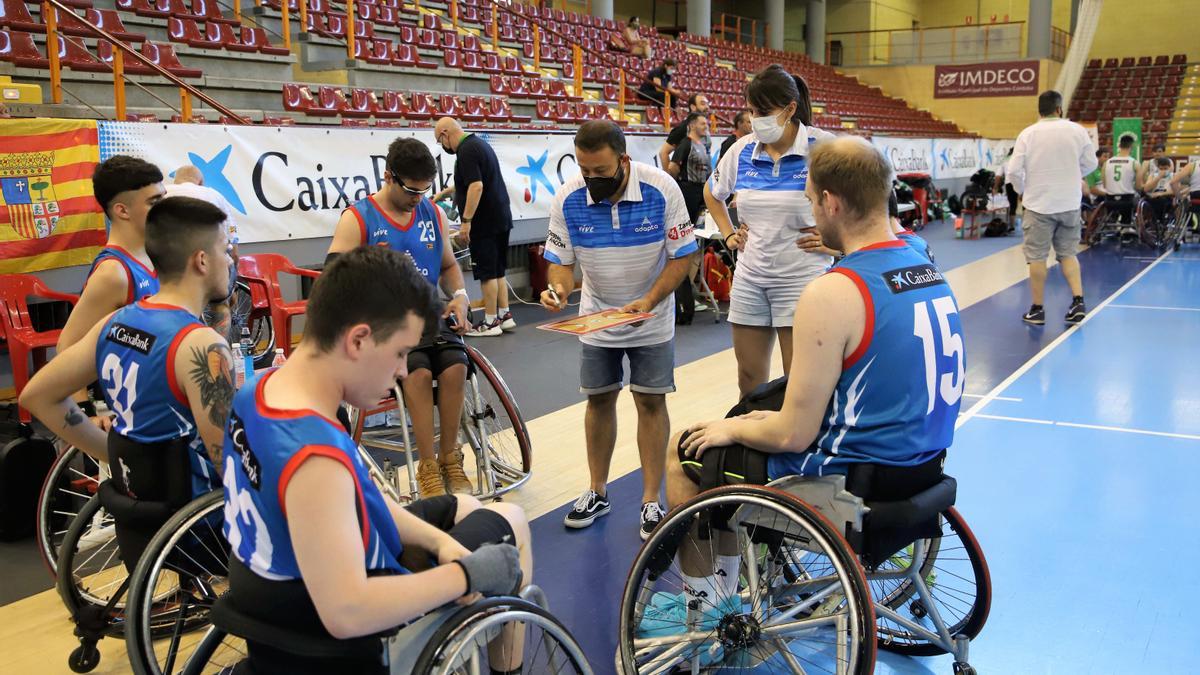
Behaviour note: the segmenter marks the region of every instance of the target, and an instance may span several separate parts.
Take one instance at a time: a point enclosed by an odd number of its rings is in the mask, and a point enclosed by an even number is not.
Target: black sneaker
[[[1032,305],[1030,309],[1022,318],[1023,322],[1033,325],[1044,325],[1045,321],[1045,315],[1044,308],[1039,305]]]
[[[1073,302],[1065,316],[1065,322],[1072,324],[1076,324],[1082,321],[1086,316],[1086,307],[1082,296],[1073,297]]]
[[[663,511],[660,505],[656,502],[649,502],[642,505],[641,518],[640,536],[643,541],[647,540],[664,517]]]
[[[606,497],[600,495],[594,491],[589,490],[584,492],[564,519],[564,525],[571,528],[584,528],[590,526],[596,519],[609,513],[610,509],[610,503]]]

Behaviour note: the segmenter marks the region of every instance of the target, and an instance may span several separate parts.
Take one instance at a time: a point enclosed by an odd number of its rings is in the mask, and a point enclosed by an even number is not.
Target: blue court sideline
[[[1200,254],[1172,254],[1157,264],[1145,254],[1098,248],[1081,253],[1086,294],[1093,307],[1137,280],[978,409],[959,430],[946,469],[959,479],[959,508],[979,538],[991,566],[994,600],[988,625],[972,647],[972,662],[984,673],[1188,673],[1200,653],[1186,614],[1200,587],[1189,563],[1200,551],[1196,526],[1188,519],[1191,479],[1200,460],[1200,364],[1187,355],[1200,339],[1200,301],[1190,289],[1200,288]],[[640,541],[635,532],[641,477],[636,471],[610,484],[614,513],[583,531],[567,531],[561,523],[569,504],[534,521],[536,576],[550,597],[555,611],[584,647],[597,673],[612,673],[620,597]],[[1060,318],[1070,299],[1060,275],[1052,271],[1047,290],[1047,326],[1027,327],[1018,319],[1029,303],[1027,281],[1015,285],[962,311],[968,351],[968,409],[1065,333]],[[909,659],[880,652],[879,673],[949,672],[950,658]]]

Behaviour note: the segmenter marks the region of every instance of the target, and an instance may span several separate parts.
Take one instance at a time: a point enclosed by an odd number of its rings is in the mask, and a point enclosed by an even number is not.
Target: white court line
[[[1200,308],[1186,307],[1153,306],[1149,305],[1114,304],[1113,304],[1109,306],[1116,308],[1129,309],[1160,310],[1161,311],[1181,311],[1200,312]]]
[[[1088,313],[1084,320],[1078,324],[1071,326],[994,388],[966,412],[960,415],[956,422],[956,429],[958,429],[998,397],[1000,393],[1040,362],[1081,327],[1090,321],[1114,300],[1161,262],[1174,251],[1168,250]]]
[[[1011,402],[1023,402],[1022,398],[999,396],[994,396],[991,400]],[[981,399],[987,396],[984,394],[963,394],[963,398],[976,398]]]
[[[1200,435],[1178,433],[1110,426],[1036,419],[994,415],[983,413],[977,413],[976,418],[1042,425],[1107,431],[1193,440],[1200,440]]]

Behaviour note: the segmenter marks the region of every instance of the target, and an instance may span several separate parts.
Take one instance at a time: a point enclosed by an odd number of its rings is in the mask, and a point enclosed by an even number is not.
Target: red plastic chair
[[[47,350],[57,344],[61,330],[37,331],[32,327],[28,307],[28,297],[36,297],[69,302],[73,307],[79,296],[53,291],[34,275],[15,274],[0,276],[0,326],[4,333],[0,335],[8,349],[16,394],[20,395],[32,374],[29,367],[29,361],[32,356],[34,373],[47,362]],[[19,420],[25,424],[31,421],[31,415],[23,409],[19,409]]]
[[[15,31],[0,30],[0,61],[11,62],[20,67],[39,68],[48,68],[49,62],[47,58],[43,56],[30,33]]]
[[[284,301],[279,282],[279,274],[285,274],[313,278],[319,277],[320,272],[297,267],[282,254],[263,253],[241,256],[238,261],[239,278],[246,282],[251,290],[252,306],[258,310],[264,306],[269,310],[276,340],[276,346],[284,350],[284,355],[290,355],[292,346],[291,333],[291,318],[306,313],[307,300]]]

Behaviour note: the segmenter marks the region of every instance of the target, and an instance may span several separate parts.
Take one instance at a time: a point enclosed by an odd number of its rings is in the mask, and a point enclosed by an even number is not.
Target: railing
[[[1025,22],[999,22],[990,24],[937,27],[908,30],[887,30],[829,33],[826,40],[826,63],[832,66],[844,66],[965,63],[1012,60],[1021,58]]]
[[[760,46],[766,45],[766,37],[769,27],[769,23],[748,17],[726,13],[720,13],[718,22],[712,26],[711,35],[733,43]],[[762,30],[760,35],[759,29],[761,25]]]
[[[43,0],[42,15],[47,27],[47,53],[50,64],[51,96],[53,103],[59,104],[63,103],[62,68],[59,56],[59,39],[73,39],[59,34],[56,15],[52,7],[66,14],[70,14],[93,35],[109,42],[114,47],[112,68],[114,84],[114,101],[117,119],[124,121],[126,116],[125,73],[125,60],[128,56],[178,86],[180,94],[180,107],[176,108],[151,92],[139,83],[130,81],[152,97],[180,113],[185,122],[190,121],[192,116],[192,97],[198,99],[224,115],[235,124],[248,124],[246,120],[209,96],[151,60],[105,30],[89,22],[60,0]],[[98,110],[72,94],[78,100],[100,116]]]
[[[1052,27],[1051,59],[1055,60],[1059,62],[1064,62],[1067,56],[1072,37],[1070,33],[1056,27]]]

